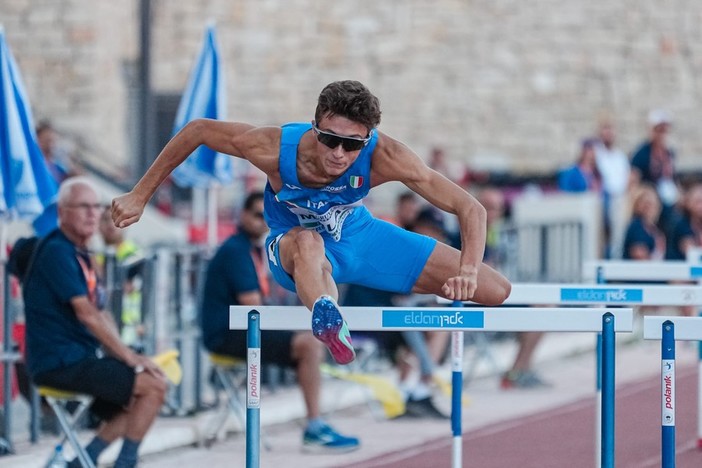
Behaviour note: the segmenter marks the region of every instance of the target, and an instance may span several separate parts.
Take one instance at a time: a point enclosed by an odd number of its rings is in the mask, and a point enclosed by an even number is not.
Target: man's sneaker
[[[541,378],[536,372],[529,370],[513,370],[503,374],[500,385],[502,389],[508,390],[509,389],[530,389],[551,387],[552,385]]]
[[[324,453],[340,453],[349,452],[358,449],[360,445],[359,439],[355,437],[349,437],[341,435],[325,423],[315,430],[306,429],[303,438],[303,451],[307,452]]]
[[[442,412],[435,406],[431,397],[427,397],[421,399],[415,400],[411,398],[406,402],[406,408],[404,416],[416,418],[424,418],[439,419],[443,420],[451,418]]]
[[[335,361],[339,364],[347,364],[353,361],[355,357],[355,352],[351,343],[350,334],[348,327],[341,315],[336,301],[331,296],[321,296],[314,304],[312,314],[312,331],[315,337],[326,345]]]

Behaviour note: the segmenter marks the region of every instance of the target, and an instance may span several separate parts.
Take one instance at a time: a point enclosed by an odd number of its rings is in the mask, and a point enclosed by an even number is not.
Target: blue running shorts
[[[326,256],[332,266],[332,276],[337,284],[350,283],[403,294],[409,293],[419,277],[436,244],[436,240],[429,237],[408,231],[390,223],[367,215],[345,227],[341,239],[337,242],[325,234],[321,234],[324,241]],[[282,286],[291,291],[296,291],[293,279],[282,267],[279,250],[279,242],[285,231],[270,232],[266,242],[269,264],[274,279]]]

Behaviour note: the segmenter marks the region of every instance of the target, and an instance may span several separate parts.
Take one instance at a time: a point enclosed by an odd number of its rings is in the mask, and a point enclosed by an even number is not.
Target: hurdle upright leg
[[[697,365],[698,369],[697,376],[698,380],[697,405],[698,412],[697,417],[697,448],[702,450],[702,341],[698,341],[698,361]],[[702,309],[700,309],[698,313],[698,317],[702,317]]]
[[[603,314],[601,341],[602,345],[602,356],[601,360],[602,364],[601,386],[602,390],[601,397],[601,415],[600,419],[602,423],[601,430],[601,466],[604,468],[614,468],[615,438],[614,429],[615,419],[615,348],[614,315],[610,313]]]
[[[596,369],[595,422],[595,468],[601,468],[602,464],[602,455],[603,451],[602,442],[603,437],[602,432],[602,413],[603,409],[602,404],[602,356],[603,350],[602,341],[602,332],[598,332],[596,336]],[[604,271],[602,267],[597,267],[596,280],[597,284],[603,284],[606,282],[604,276]]]
[[[452,364],[452,401],[451,422],[453,439],[452,444],[452,468],[462,468],[462,392],[463,378],[462,374],[463,366],[464,344],[464,331],[452,331],[451,336]],[[460,307],[463,305],[461,301],[453,301],[453,307]]]
[[[248,315],[247,346],[247,389],[246,434],[246,468],[260,468],[260,411],[260,365],[261,359],[260,316],[259,312],[252,310]]]
[[[662,391],[661,418],[662,430],[661,434],[662,448],[662,468],[674,468],[676,460],[675,449],[675,351],[674,325],[672,321],[665,321],[662,325],[661,356],[661,383]]]

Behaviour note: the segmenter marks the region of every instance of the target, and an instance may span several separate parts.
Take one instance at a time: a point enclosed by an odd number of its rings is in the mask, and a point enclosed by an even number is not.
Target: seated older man
[[[78,177],[69,179],[61,185],[58,197],[59,227],[40,241],[24,278],[23,293],[26,313],[27,367],[34,382],[39,385],[92,395],[95,399],[91,409],[103,421],[96,435],[85,450],[95,463],[100,453],[114,440],[122,437],[124,441],[115,464],[118,468],[136,466],[139,445],[155,419],[164,400],[167,386],[163,373],[149,358],[137,354],[121,342],[111,316],[101,309],[101,288],[88,247],[89,240],[96,232],[102,207],[95,189],[87,179]],[[79,466],[76,459],[69,466]]]

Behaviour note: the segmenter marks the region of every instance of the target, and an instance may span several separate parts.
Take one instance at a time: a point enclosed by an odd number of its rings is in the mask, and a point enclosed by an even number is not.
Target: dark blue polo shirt
[[[200,322],[204,347],[210,350],[216,350],[222,347],[227,339],[227,335],[232,336],[229,332],[229,305],[239,305],[237,298],[238,294],[260,290],[256,269],[251,254],[252,246],[246,234],[240,233],[228,238],[220,247],[208,265],[200,313]]]
[[[666,260],[686,260],[686,253],[680,250],[680,245],[681,241],[686,238],[695,238],[695,233],[690,222],[690,217],[685,216],[676,223],[670,237],[666,254]]]
[[[656,240],[654,236],[646,230],[643,220],[638,217],[633,217],[626,231],[622,255],[623,253],[623,259],[628,260],[632,259],[629,250],[635,245],[644,245],[648,250],[649,254],[653,253],[656,247]]]
[[[90,356],[95,356],[99,343],[83,324],[79,322],[70,303],[71,298],[88,295],[88,287],[84,274],[77,257],[79,254],[76,248],[61,231],[55,230],[41,243],[23,287],[26,322],[26,361],[30,375],[35,376],[41,373],[74,364]]]

